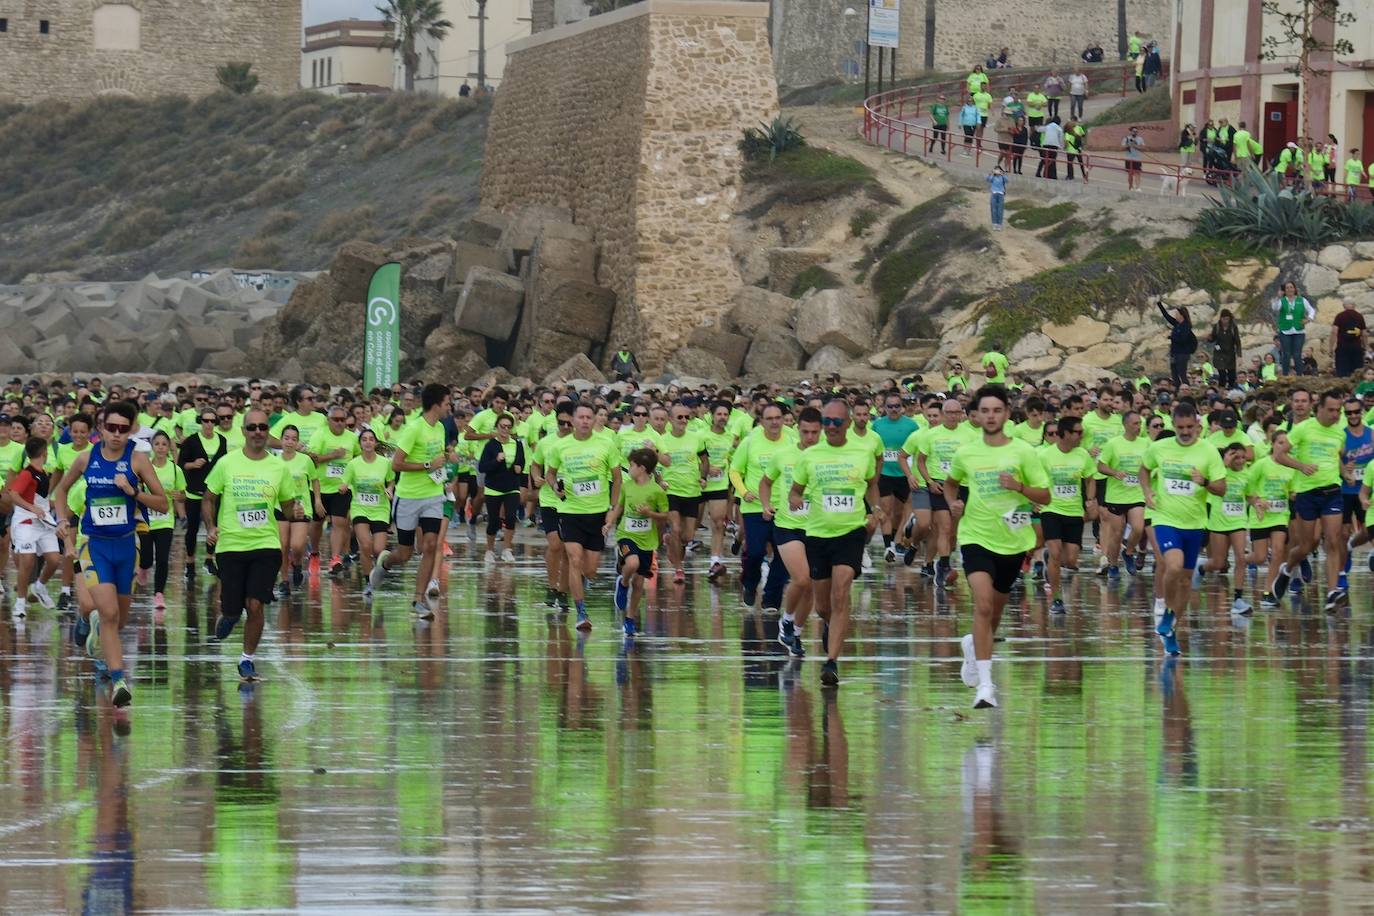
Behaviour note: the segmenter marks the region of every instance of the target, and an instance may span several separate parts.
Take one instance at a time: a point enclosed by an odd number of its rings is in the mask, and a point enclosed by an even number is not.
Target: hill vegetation
[[[112,280],[218,266],[304,270],[324,268],[340,241],[351,237],[387,241],[418,233],[442,235],[475,209],[487,112],[482,103],[410,94],[339,98],[306,91],[282,97],[220,93],[196,99],[174,96],[143,100],[107,96],[81,104],[54,103],[0,107],[0,282],[17,282],[27,274],[65,271]]]

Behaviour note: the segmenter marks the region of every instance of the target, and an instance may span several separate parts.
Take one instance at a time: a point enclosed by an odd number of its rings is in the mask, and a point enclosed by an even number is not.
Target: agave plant
[[[780,115],[770,123],[763,122],[760,127],[743,129],[743,138],[739,141],[738,146],[746,161],[754,161],[762,158],[766,155],[769,162],[773,161],[778,155],[787,150],[805,145],[805,141],[801,133],[794,125],[791,119],[784,120]]]
[[[1374,205],[1358,202],[1351,202],[1340,208],[1345,236],[1360,238],[1374,236]]]
[[[1282,187],[1278,175],[1263,173],[1252,164],[1229,185],[1218,186],[1219,197],[1210,198],[1210,206],[1199,215],[1199,227],[1207,234],[1244,238],[1261,244],[1283,246],[1294,244],[1314,246],[1344,235],[1347,230],[1347,222],[1339,204],[1306,190],[1295,193]]]

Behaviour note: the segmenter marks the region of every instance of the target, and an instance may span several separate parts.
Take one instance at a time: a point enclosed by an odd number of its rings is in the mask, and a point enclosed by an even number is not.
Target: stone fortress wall
[[[12,0],[0,9],[5,29],[0,35],[0,62],[4,62],[0,99],[29,103],[49,99],[78,100],[113,91],[143,96],[171,93],[197,95],[217,90],[216,67],[230,61],[251,61],[260,78],[259,91],[283,93],[297,89],[300,75],[301,5],[297,0],[70,0]]]
[[[618,294],[608,353],[623,344],[636,348],[644,365],[662,365],[697,326],[710,324],[729,307],[742,282],[730,248],[729,223],[739,191],[741,160],[736,146],[742,128],[773,117],[778,107],[767,28],[768,5],[720,0],[647,0],[632,7],[540,33],[511,45],[505,80],[495,100],[484,157],[481,193],[483,206],[510,213],[535,204],[570,209],[576,223],[590,227],[601,250],[596,281]]]

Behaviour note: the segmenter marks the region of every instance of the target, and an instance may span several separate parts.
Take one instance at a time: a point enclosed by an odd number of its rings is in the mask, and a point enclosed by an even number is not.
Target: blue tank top
[[[1355,483],[1351,484],[1342,479],[1342,493],[1355,496],[1360,490],[1365,466],[1374,458],[1374,431],[1367,426],[1359,436],[1353,435],[1347,427],[1345,445],[1346,459],[1355,465],[1357,471]]]
[[[119,538],[133,534],[139,517],[136,499],[120,490],[114,481],[117,474],[121,474],[137,487],[138,482],[131,465],[135,448],[131,440],[118,460],[104,459],[102,446],[92,446],[84,477],[87,486],[86,506],[81,525],[82,534],[97,538]]]

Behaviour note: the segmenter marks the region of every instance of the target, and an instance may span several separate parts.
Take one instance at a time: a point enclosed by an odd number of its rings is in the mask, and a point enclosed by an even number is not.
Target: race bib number
[[[591,480],[574,481],[572,488],[573,496],[594,496],[600,494],[602,490],[602,483],[600,479],[589,479]]]
[[[1126,474],[1121,482],[1127,486],[1139,486],[1139,478],[1137,474]]]
[[[1002,517],[1009,530],[1014,532],[1025,528],[1032,523],[1032,516],[1030,511],[1026,509],[1016,509],[1005,513]]]
[[[898,460],[899,450],[893,449],[889,449],[883,451],[883,460],[886,462],[896,463]]]
[[[825,512],[840,513],[854,511],[856,503],[855,497],[851,494],[824,494],[822,506]]]
[[[428,476],[433,482],[441,486],[445,485],[447,481],[446,469],[442,467],[438,467],[429,471]]]
[[[331,463],[326,465],[326,476],[330,478],[343,478],[345,471],[345,466],[340,464]]]
[[[712,469],[708,476],[708,482],[718,482],[723,480],[725,475],[723,469]]]
[[[1222,505],[1224,515],[1234,517],[1240,517],[1245,515],[1245,503],[1241,502],[1224,501]]]
[[[952,465],[952,459],[942,459],[939,463],[939,467],[940,473],[947,475],[951,469]]]
[[[1165,492],[1172,495],[1183,496],[1190,496],[1194,494],[1196,490],[1194,482],[1189,479],[1185,479],[1165,478]]]
[[[1267,508],[1270,512],[1284,512],[1288,511],[1289,505],[1287,501],[1283,500],[1272,500],[1268,502]]]
[[[645,533],[651,531],[651,519],[642,517],[632,516],[626,516],[624,523],[624,528],[626,532]]]
[[[128,509],[126,501],[121,500],[117,502],[103,503],[95,502],[91,503],[91,517],[95,526],[122,526],[128,524]]]
[[[803,500],[801,506],[796,510],[791,512],[792,515],[797,517],[809,514],[811,509],[809,500]]]
[[[253,529],[265,527],[269,519],[268,508],[246,508],[238,510],[237,515],[239,526],[244,529]]]
[[[1071,499],[1079,495],[1079,488],[1077,484],[1061,484],[1053,487],[1052,495],[1056,498]]]
[[[379,506],[381,498],[379,493],[368,493],[360,492],[356,494],[357,501],[360,505],[367,506]]]
[[[151,510],[148,511],[148,519],[150,523],[163,521],[169,518],[170,514],[167,512],[162,512]]]

